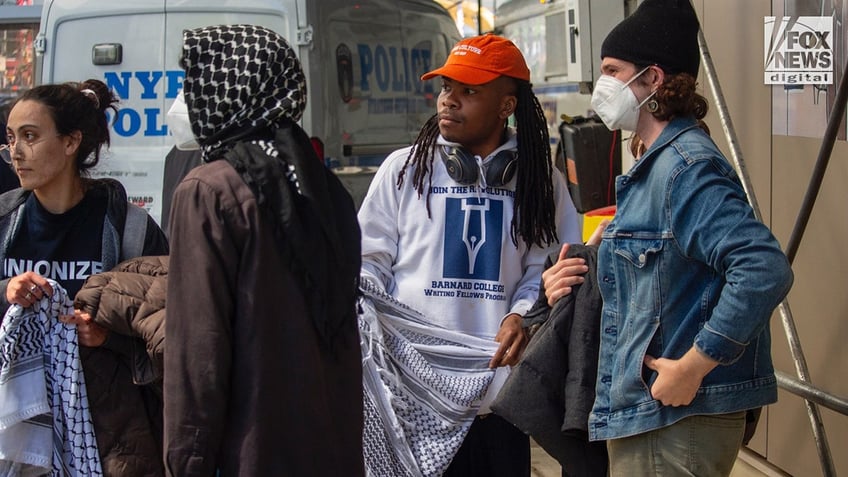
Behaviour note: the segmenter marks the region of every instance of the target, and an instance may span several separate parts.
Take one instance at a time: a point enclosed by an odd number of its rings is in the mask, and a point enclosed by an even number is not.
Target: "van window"
[[[20,92],[30,88],[34,85],[34,63],[35,57],[33,47],[33,42],[38,30],[38,23],[32,24],[0,24],[0,117],[5,118],[3,114],[4,105],[18,96]]]

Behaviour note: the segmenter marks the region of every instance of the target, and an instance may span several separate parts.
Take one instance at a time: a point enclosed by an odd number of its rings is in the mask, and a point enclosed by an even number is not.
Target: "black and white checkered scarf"
[[[217,25],[185,31],[181,65],[185,72],[183,91],[193,131],[201,147],[205,161],[217,156],[219,149],[233,145],[236,139],[241,139],[263,129],[274,129],[285,120],[298,121],[305,109],[307,94],[305,77],[300,63],[290,45],[276,33],[263,27],[251,25]]]
[[[225,160],[231,164],[254,194],[261,211],[272,225],[280,253],[294,274],[308,305],[312,320],[322,340],[331,347],[346,325],[353,330],[360,262],[360,239],[355,207],[339,181],[316,155],[308,137],[297,122],[306,106],[305,76],[294,51],[283,38],[271,30],[251,25],[220,25],[185,31],[182,64],[186,74],[183,87],[188,113],[205,161]]]
[[[363,436],[363,449],[367,475],[373,477],[437,477],[443,474],[460,448],[496,373],[488,365],[498,343],[435,326],[420,313],[401,303],[365,279],[362,283],[363,299],[359,302],[363,310],[359,318],[360,342],[362,348],[365,421]]]
[[[0,475],[49,475],[55,477],[95,477],[103,475],[92,422],[79,351],[76,327],[58,321],[58,315],[73,314],[73,304],[66,292],[57,282],[49,280],[54,292],[51,297],[45,297],[27,309],[13,304],[2,319],[0,330]]]

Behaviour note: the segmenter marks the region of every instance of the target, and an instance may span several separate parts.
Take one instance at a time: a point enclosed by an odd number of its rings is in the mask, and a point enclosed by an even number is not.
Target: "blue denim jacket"
[[[624,437],[668,426],[690,415],[730,413],[774,403],[778,397],[770,350],[769,317],[790,289],[794,277],[787,259],[770,230],[755,218],[734,169],[693,118],[675,118],[665,128],[656,141],[628,173],[616,179],[617,213],[604,234],[598,256],[598,278],[603,300],[600,358],[595,401],[589,422],[590,437],[594,440]],[[670,408],[651,398],[650,388],[657,375],[643,364],[645,354],[679,360],[693,346],[720,364],[704,379],[691,405]]]

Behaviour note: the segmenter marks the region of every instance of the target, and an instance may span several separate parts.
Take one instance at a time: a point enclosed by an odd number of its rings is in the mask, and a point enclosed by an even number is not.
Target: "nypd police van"
[[[434,113],[438,86],[434,80],[422,82],[419,76],[443,63],[452,45],[461,38],[454,22],[443,8],[431,0],[186,0],[45,0],[36,46],[40,69],[40,84],[100,78],[121,98],[120,110],[113,117],[111,149],[93,175],[118,179],[126,186],[131,201],[147,209],[157,221],[161,217],[163,160],[173,144],[164,117],[181,88],[184,73],[178,65],[184,29],[216,24],[252,23],[262,25],[283,35],[297,51],[307,76],[308,102],[302,121],[302,127],[322,145],[326,162],[340,175],[357,200],[366,191],[371,171],[391,150],[410,144],[427,118]]]

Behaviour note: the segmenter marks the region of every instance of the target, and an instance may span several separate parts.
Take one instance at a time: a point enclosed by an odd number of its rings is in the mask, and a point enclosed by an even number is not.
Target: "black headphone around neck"
[[[441,145],[439,148],[449,176],[458,183],[464,185],[474,184],[478,181],[479,169],[477,161],[473,154],[460,147]],[[515,151],[509,150],[501,150],[483,167],[487,186],[494,187],[503,187],[513,178],[517,165],[517,155]]]

